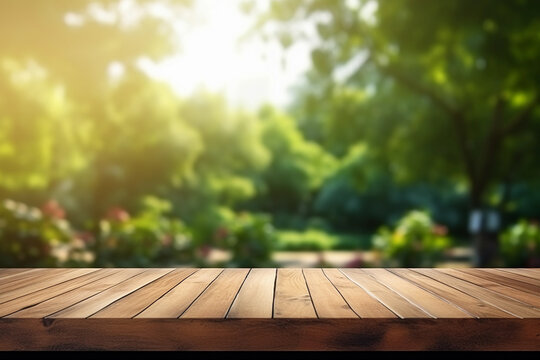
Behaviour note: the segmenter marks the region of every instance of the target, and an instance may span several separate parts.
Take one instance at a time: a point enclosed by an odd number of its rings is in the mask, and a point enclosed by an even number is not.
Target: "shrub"
[[[292,231],[280,231],[278,238],[278,247],[280,250],[297,251],[316,251],[329,250],[336,246],[338,241],[335,236],[329,234],[323,231],[315,229],[308,229],[302,232]]]
[[[540,265],[540,228],[538,222],[530,222],[525,220],[521,220],[516,224],[512,226],[502,233],[499,238],[500,252],[505,265],[513,267],[536,267]]]
[[[224,237],[229,248],[232,252],[232,265],[243,267],[247,267],[271,265],[271,257],[275,240],[275,231],[268,216],[244,212],[239,214],[226,228],[224,227],[220,230]]]
[[[68,260],[72,252],[76,250],[78,241],[72,241],[72,234],[69,223],[64,219],[65,211],[55,202],[51,201],[45,204],[42,209],[28,206],[22,203],[9,200],[4,200],[0,206],[0,267],[48,267],[57,266]]]
[[[381,254],[385,265],[406,267],[433,266],[436,261],[441,258],[445,250],[449,248],[451,244],[450,240],[446,235],[446,227],[434,224],[428,213],[414,210],[408,213],[399,221],[395,229],[391,231],[386,228],[380,229],[378,233],[373,239],[373,245]]]
[[[94,249],[97,255],[97,266],[132,266],[143,267],[158,264],[166,264],[185,261],[190,258],[192,247],[191,236],[188,230],[180,220],[163,216],[172,209],[170,203],[153,197],[149,197],[144,200],[144,210],[133,218],[124,209],[118,208],[110,209],[105,219],[100,220],[97,238],[94,245]]]

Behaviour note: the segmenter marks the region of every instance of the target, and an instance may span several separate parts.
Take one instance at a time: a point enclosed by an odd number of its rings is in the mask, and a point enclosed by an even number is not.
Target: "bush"
[[[450,247],[451,243],[450,239],[446,236],[446,227],[434,224],[428,213],[421,211],[411,211],[402,218],[398,223],[396,228],[392,231],[385,228],[380,229],[378,233],[373,239],[373,245],[381,254],[385,265],[407,267],[426,267],[433,266],[438,259],[440,259],[446,249]]]
[[[268,216],[243,212],[238,215],[227,227],[223,227],[217,230],[225,239],[229,249],[232,251],[232,265],[241,267],[266,266],[271,266],[271,257],[276,236],[275,231]]]
[[[529,222],[525,220],[521,220],[516,224],[512,226],[502,233],[499,238],[500,252],[506,266],[517,267],[536,267],[540,265],[540,228],[537,222]]]
[[[172,209],[170,203],[153,197],[149,197],[144,200],[144,210],[133,218],[124,210],[120,208],[113,208],[108,211],[107,218],[100,221],[97,238],[94,245],[94,249],[97,255],[96,266],[129,266],[144,267],[159,264],[173,264],[191,259],[192,245],[191,236],[188,230],[180,220],[163,216]]]
[[[72,265],[76,262],[75,253],[84,253],[84,245],[80,239],[73,237],[69,224],[64,218],[65,214],[63,209],[54,201],[47,202],[41,209],[10,200],[5,200],[0,206],[0,267],[49,267],[58,266],[71,261]],[[86,257],[91,262],[91,258]]]
[[[280,250],[297,251],[319,251],[332,249],[337,245],[338,241],[335,236],[329,234],[323,231],[315,229],[308,229],[302,232],[292,231],[280,231],[278,237],[278,247]]]

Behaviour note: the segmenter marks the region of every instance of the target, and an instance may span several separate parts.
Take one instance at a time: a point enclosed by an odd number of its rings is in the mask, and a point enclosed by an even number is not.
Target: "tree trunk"
[[[490,223],[489,217],[494,216],[498,216],[498,212],[493,209],[491,209],[483,203],[482,198],[483,191],[473,184],[470,195],[471,201],[471,207],[469,217],[470,230],[474,247],[474,256],[473,263],[475,267],[487,267],[492,266],[496,258],[498,251],[498,226],[490,226],[489,221]],[[476,227],[471,226],[471,223],[475,215],[480,218]]]

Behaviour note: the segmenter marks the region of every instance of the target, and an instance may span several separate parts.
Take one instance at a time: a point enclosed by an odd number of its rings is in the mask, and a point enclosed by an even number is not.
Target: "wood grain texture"
[[[306,283],[304,276],[301,269],[278,269],[277,274],[274,305],[274,318],[317,318]]]
[[[124,297],[114,302],[91,316],[93,318],[131,318],[139,314],[156,301],[196,271],[196,269],[175,269],[175,270],[152,282]]]
[[[358,316],[350,307],[338,291],[325,275],[321,269],[304,269],[303,271],[310,294],[317,314],[319,318],[358,318]]]
[[[540,317],[540,311],[523,303],[495,292],[482,288],[474,284],[453,276],[447,274],[440,269],[439,270],[429,269],[412,269],[415,271],[439,281],[477,298],[513,315],[523,318],[536,318]]]
[[[440,269],[445,273],[467,281],[479,286],[480,287],[506,296],[517,300],[529,305],[540,307],[540,296],[505,286],[493,281],[487,280],[482,277],[477,276],[472,273],[453,269]]]
[[[324,269],[323,271],[328,278],[337,289],[354,312],[362,318],[397,318],[397,316],[380,302],[370,295],[363,289],[345,276],[337,269]]]
[[[497,270],[500,270],[515,273],[523,276],[535,279],[540,279],[540,270],[538,269],[508,268],[502,268]]]
[[[468,313],[477,318],[514,318],[517,317],[498,308],[493,306],[463,292],[438,281],[421,274],[415,272],[408,269],[389,269],[394,273],[416,284],[420,287],[451,302]]]
[[[534,278],[525,276],[509,271],[505,271],[501,269],[483,269],[484,271],[499,275],[516,281],[523,282],[534,285],[540,288],[540,275],[538,278]],[[508,270],[512,270],[510,269],[505,269]]]
[[[24,268],[4,268],[0,269],[0,282],[5,283],[9,281],[9,279],[11,279],[15,277],[20,276],[25,273],[33,271],[35,271],[38,269]]]
[[[273,312],[273,307],[274,291],[276,276],[276,269],[252,269],[249,273],[236,298],[227,316],[229,318],[272,318]]]
[[[500,274],[496,272],[492,272],[488,269],[479,271],[475,269],[461,269],[460,271],[497,283],[511,288],[530,293],[538,296],[540,293],[540,286],[535,285],[531,283],[509,278]]]
[[[0,350],[540,350],[540,309],[534,306],[540,294],[536,291],[538,270],[520,269],[516,272],[499,269],[170,269],[39,269],[8,271],[0,270],[0,288],[9,291],[0,293],[7,301],[0,303]]]
[[[366,269],[365,272],[371,275],[377,280],[421,309],[436,318],[458,318],[471,317],[471,315],[461,310],[453,304],[442,298],[433,294],[398,276],[385,269]]]
[[[538,338],[540,319],[432,319],[219,319],[110,319],[106,321],[102,319],[0,319],[0,350],[217,350],[536,350],[540,350]]]
[[[50,315],[51,318],[85,318],[94,314],[110,304],[111,303],[125,296],[172,271],[172,269],[153,269],[149,270],[146,270],[114,286],[107,289],[92,297],[82,301],[67,308]]]
[[[4,303],[0,307],[0,317],[8,315],[22,309],[34,306],[42,302],[83,286],[98,280],[119,271],[116,269],[100,269],[100,270],[93,272],[84,275],[67,281],[20,297]]]
[[[361,287],[372,296],[374,297],[400,317],[403,318],[430,318],[431,316],[417,306],[411,303],[398,294],[389,289],[389,288],[378,282],[367,273],[360,269],[342,269],[341,271],[350,279]]]
[[[66,270],[60,269],[36,269],[30,273],[18,274],[16,279],[9,279],[4,282],[0,279],[0,294],[5,293],[27,286],[34,284],[38,282],[43,278],[49,278],[56,274],[60,274]]]
[[[89,273],[97,271],[97,269],[69,269],[71,270],[57,269],[63,271],[37,277],[36,281],[30,281],[25,285],[10,291],[3,291],[0,294],[0,304],[17,298],[52,286],[78,277]]]
[[[178,318],[192,303],[216,278],[224,269],[200,269],[171,290],[136,317],[139,318]]]
[[[225,269],[217,278],[191,305],[181,316],[181,318],[225,318],[233,302],[250,269]]]
[[[142,269],[121,269],[123,270],[114,272],[110,275],[103,278],[98,282],[94,282],[70,291],[59,296],[55,297],[31,307],[23,309],[8,316],[10,318],[42,318],[62,310],[93,296],[130,278],[142,272]]]

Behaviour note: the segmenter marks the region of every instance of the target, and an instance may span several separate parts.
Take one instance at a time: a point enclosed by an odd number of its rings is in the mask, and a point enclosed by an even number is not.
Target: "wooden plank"
[[[129,294],[172,271],[172,269],[149,269],[151,270],[146,270],[139,274],[92,297],[82,301],[58,312],[50,315],[51,318],[85,318],[94,314],[113,302]]]
[[[433,317],[417,306],[411,303],[401,296],[379,282],[361,269],[341,269],[342,272],[351,280],[361,287],[373,297],[377,299],[401,318],[430,318]]]
[[[476,318],[515,318],[515,316],[505,312],[500,309],[458,290],[438,281],[421,274],[415,272],[408,269],[390,269],[390,271],[416,284],[426,290],[451,302]]]
[[[4,293],[6,292],[15,290],[19,288],[33,284],[40,281],[40,277],[49,277],[54,274],[58,274],[62,273],[65,269],[35,269],[34,271],[21,274],[17,275],[17,278],[13,279],[10,279],[4,283],[0,281],[0,293]]]
[[[276,278],[276,269],[251,269],[234,302],[227,316],[229,318],[272,318],[273,312],[274,289]]]
[[[93,318],[132,318],[143,311],[157,300],[192,274],[198,269],[177,269],[152,282],[124,297],[114,302],[91,316]]]
[[[0,319],[0,350],[122,350],[126,351],[145,350],[215,350],[355,350],[359,351],[376,350],[540,350],[538,338],[540,319],[468,319],[261,319],[225,319],[219,320],[197,319],[94,319]]]
[[[367,292],[344,275],[337,269],[324,269],[323,271],[328,278],[337,289],[355,313],[362,318],[397,318],[397,315],[395,314],[376,299],[369,295]]]
[[[0,271],[0,283],[6,283],[8,279],[19,275],[33,270],[35,271],[37,269],[25,268],[1,268]]]
[[[119,271],[118,269],[100,269],[100,270],[93,272],[84,275],[67,281],[26,295],[20,297],[4,303],[0,305],[0,317],[8,315],[22,309],[34,306],[39,303],[88,284]]]
[[[482,273],[487,273],[501,278],[503,278],[496,282],[503,283],[508,286],[514,287],[517,285],[521,290],[530,291],[537,294],[540,293],[540,279],[535,279],[516,274],[495,269],[482,269]]]
[[[461,279],[447,274],[442,271],[443,269],[420,269],[412,269],[421,274],[425,275],[477,298],[513,315],[524,318],[536,318],[540,317],[540,311],[523,303],[508,297],[481,287]]]
[[[535,285],[506,277],[499,274],[490,272],[489,269],[461,269],[459,270],[468,274],[488,280],[496,283],[502,285],[522,291],[530,293],[536,295],[540,295],[540,286]]]
[[[306,283],[304,276],[301,269],[278,269],[277,273],[274,304],[274,318],[317,318]]]
[[[8,316],[7,318],[42,318],[67,308],[77,303],[89,298],[142,272],[144,269],[121,269],[121,271],[116,272],[99,280],[68,292],[61,295],[40,303],[32,307],[21,310]]]
[[[19,287],[13,290],[0,293],[0,304],[17,298],[55,285],[89,273],[97,271],[98,269],[88,269],[58,269],[63,271],[56,273],[49,274],[46,276],[40,276],[30,282],[25,286]]]
[[[225,318],[235,298],[250,269],[225,269],[204,291],[188,308],[181,316],[181,318]]]
[[[496,270],[498,270],[515,273],[516,274],[535,279],[540,279],[540,271],[537,270],[539,269],[534,269],[514,268],[500,268]]]
[[[184,280],[162,297],[155,302],[141,313],[135,316],[137,318],[178,318],[191,304],[216,278],[224,269],[201,269],[196,272]]]
[[[338,291],[325,275],[321,269],[304,269],[303,271],[315,310],[319,318],[358,318],[358,316],[350,307]]]
[[[436,318],[457,318],[472,317],[471,315],[463,311],[450,302],[425,290],[385,269],[365,269],[365,272],[369,274],[377,280],[426,312]]]
[[[535,295],[530,293],[521,291],[516,289],[505,286],[493,281],[487,280],[481,277],[474,275],[473,276],[474,272],[465,272],[452,269],[442,269],[440,270],[448,274],[470,282],[479,286],[486,289],[499,293],[512,298],[533,306],[540,307],[540,296]]]

